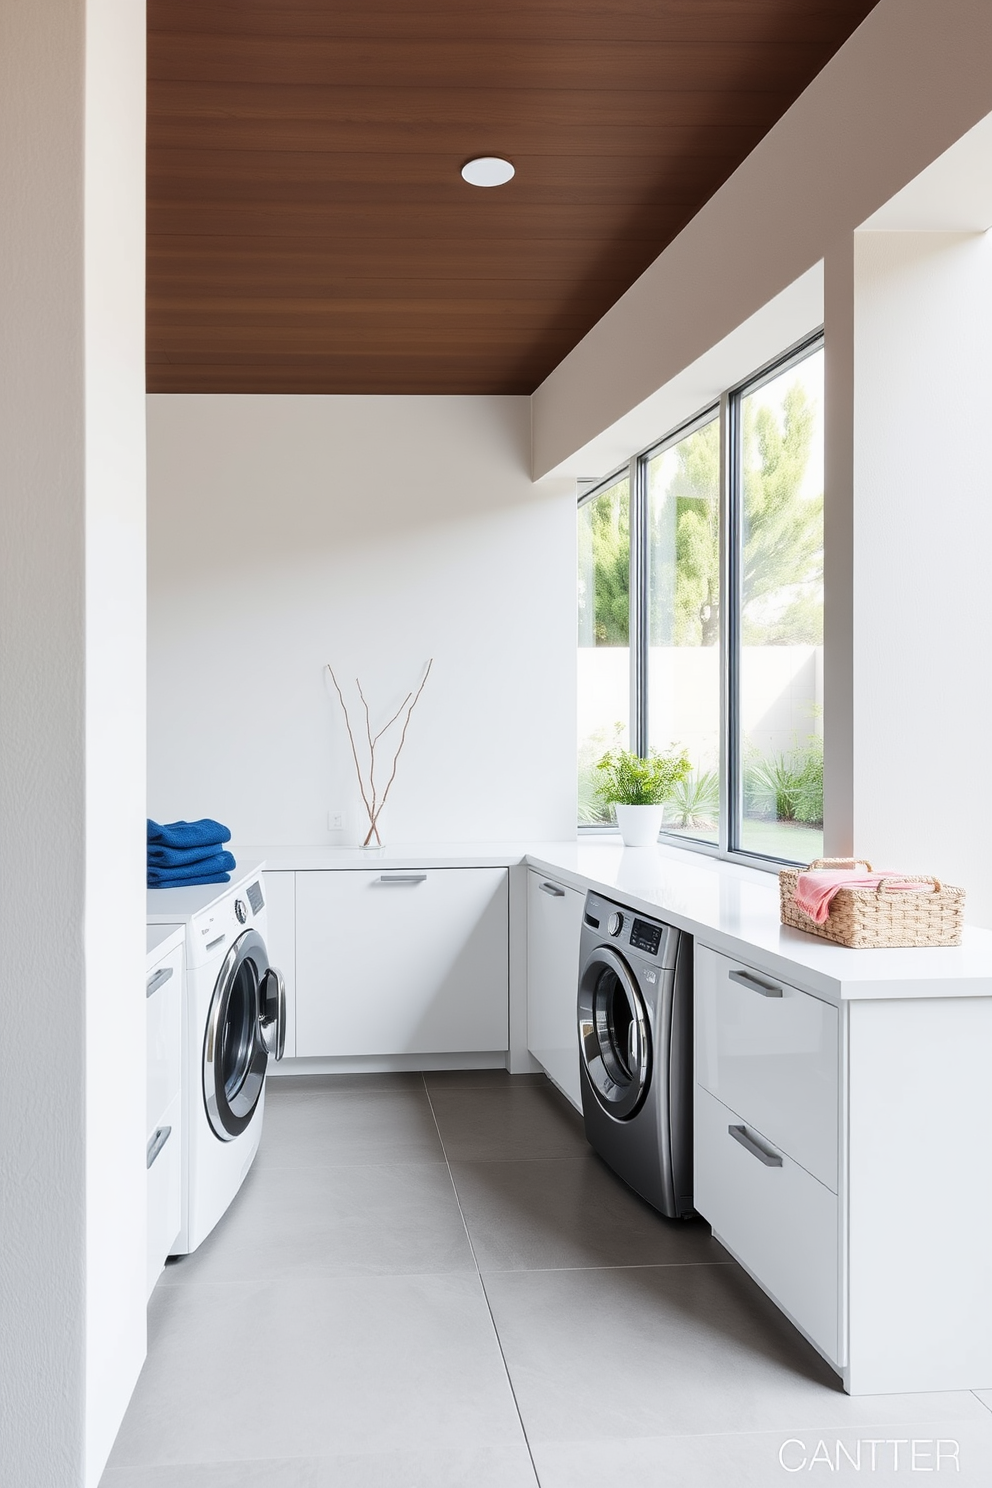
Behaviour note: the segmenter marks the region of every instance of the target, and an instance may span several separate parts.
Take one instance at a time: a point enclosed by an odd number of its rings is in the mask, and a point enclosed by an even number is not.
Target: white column
[[[96,1485],[144,1352],[143,969],[144,665],[144,427],[143,404],[144,6],[131,0],[34,0],[4,5],[0,19],[0,538],[0,804],[3,1038],[0,1042],[0,1480],[26,1488],[73,1488]]]
[[[854,235],[845,296],[843,251],[827,272],[828,365],[834,359],[829,388],[828,503],[828,573],[827,806],[832,851],[866,851],[881,865],[932,873],[969,889],[968,919],[992,926],[992,878],[987,869],[987,844],[992,826],[988,773],[989,662],[992,634],[989,573],[992,560],[992,486],[987,435],[992,389],[992,238],[982,233],[863,231]],[[850,635],[844,635],[843,606],[851,615]]]

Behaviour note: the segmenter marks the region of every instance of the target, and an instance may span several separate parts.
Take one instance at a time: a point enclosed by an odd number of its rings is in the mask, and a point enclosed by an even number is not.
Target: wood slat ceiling
[[[873,0],[424,0],[148,0],[148,389],[154,392],[530,393],[720,186],[868,13]],[[486,191],[459,178],[465,161],[488,153],[510,158],[518,173],[508,185]]]

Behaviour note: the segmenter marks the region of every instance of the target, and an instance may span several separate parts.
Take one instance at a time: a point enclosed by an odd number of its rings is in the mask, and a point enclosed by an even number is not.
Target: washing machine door
[[[651,1060],[649,1025],[645,1007],[634,977],[627,963],[610,946],[599,946],[591,952],[582,969],[578,994],[578,1015],[580,1056],[592,1091],[602,1108],[617,1120],[628,1119],[636,1113],[645,1098],[650,1080]]]
[[[261,1097],[269,1057],[281,1058],[285,1035],[285,994],[280,973],[270,966],[264,942],[256,930],[247,930],[230,947],[218,976],[211,1001],[204,1038],[202,1073],[203,1097],[210,1126],[219,1140],[231,1140],[246,1130]]]

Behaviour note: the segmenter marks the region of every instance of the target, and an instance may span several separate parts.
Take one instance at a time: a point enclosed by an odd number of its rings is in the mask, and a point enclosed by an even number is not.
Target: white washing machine
[[[270,965],[265,944],[266,917],[261,864],[242,866],[229,884],[151,889],[147,897],[148,924],[184,925],[186,937],[186,985],[183,1006],[183,1040],[182,1227],[172,1254],[188,1254],[200,1245],[228,1209],[252,1164],[261,1136],[268,1060],[281,1058],[285,1039],[285,991],[281,973]]]

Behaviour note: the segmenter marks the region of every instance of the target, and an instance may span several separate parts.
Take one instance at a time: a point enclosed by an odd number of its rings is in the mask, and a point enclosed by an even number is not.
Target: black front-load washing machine
[[[669,1218],[692,1215],[692,938],[684,932],[591,892],[587,895],[580,945],[578,999],[577,1008],[583,1114],[588,1141],[613,1170],[646,1201]]]

